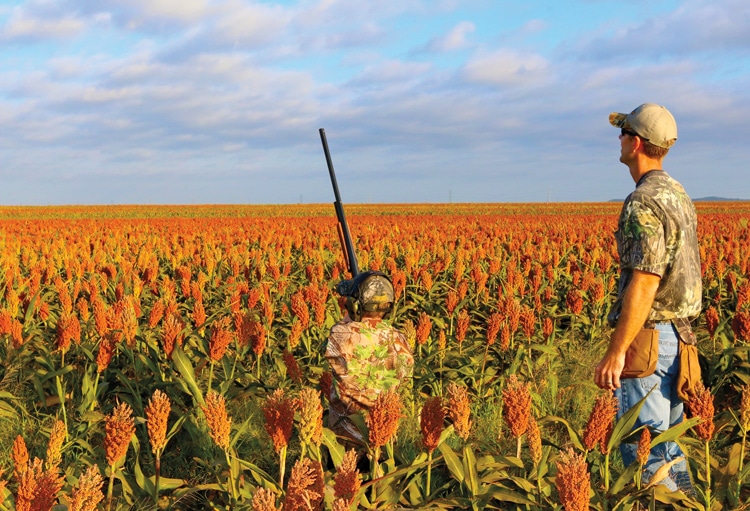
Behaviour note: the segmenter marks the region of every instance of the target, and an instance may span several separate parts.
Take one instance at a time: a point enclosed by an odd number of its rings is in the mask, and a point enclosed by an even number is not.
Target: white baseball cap
[[[663,106],[651,103],[644,103],[628,114],[614,112],[609,115],[609,123],[616,127],[630,129],[652,144],[664,148],[669,149],[677,139],[677,128],[675,119],[669,111]]]

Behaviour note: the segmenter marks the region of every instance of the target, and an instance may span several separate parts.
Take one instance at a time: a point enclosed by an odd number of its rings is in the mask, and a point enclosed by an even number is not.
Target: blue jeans
[[[647,377],[626,379],[621,380],[621,388],[614,392],[619,402],[618,419],[653,389],[644,403],[635,426],[649,425],[655,435],[683,421],[683,403],[676,395],[675,382],[679,368],[678,350],[680,340],[671,323],[659,323],[655,326],[659,334],[659,356],[655,373]],[[644,468],[642,481],[645,485],[662,464],[685,455],[675,442],[665,442],[653,447]],[[686,463],[684,459],[671,467],[668,476],[660,482],[672,491],[681,490],[687,494],[694,494]],[[623,443],[619,448],[626,468],[636,460],[637,443]]]

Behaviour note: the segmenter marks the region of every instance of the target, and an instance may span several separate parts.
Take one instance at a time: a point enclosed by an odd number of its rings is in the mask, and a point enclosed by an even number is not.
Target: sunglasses
[[[631,130],[629,130],[625,128],[621,128],[621,135],[623,136],[627,135],[633,137],[637,136],[641,137],[637,133]]]

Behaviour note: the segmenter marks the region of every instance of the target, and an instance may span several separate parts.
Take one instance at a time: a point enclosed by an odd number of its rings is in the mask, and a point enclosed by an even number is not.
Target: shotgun
[[[351,283],[360,273],[354,248],[341,200],[333,165],[324,128],[320,128],[319,131],[334,193],[335,200],[334,205],[337,218],[337,228],[347,268],[351,276],[351,280],[345,280],[337,285],[337,292],[345,296],[349,296]]]

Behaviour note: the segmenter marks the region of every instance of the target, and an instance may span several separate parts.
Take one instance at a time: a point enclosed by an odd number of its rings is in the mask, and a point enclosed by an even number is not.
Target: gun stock
[[[338,222],[337,228],[347,268],[352,278],[354,278],[359,274],[359,270],[355,252],[340,196],[334,169],[324,128],[320,128],[319,131],[334,193],[335,200],[334,206]]]

